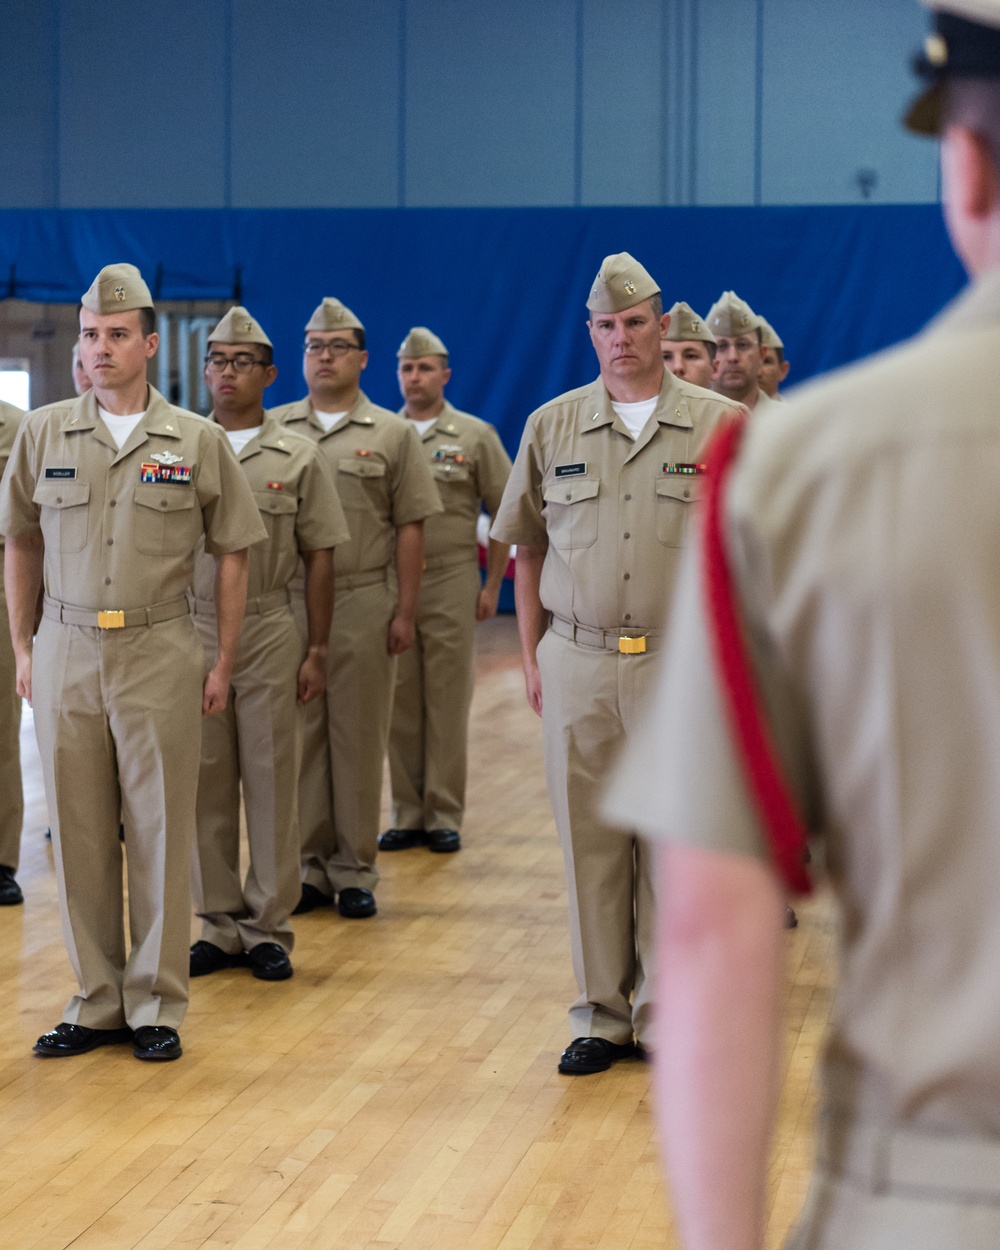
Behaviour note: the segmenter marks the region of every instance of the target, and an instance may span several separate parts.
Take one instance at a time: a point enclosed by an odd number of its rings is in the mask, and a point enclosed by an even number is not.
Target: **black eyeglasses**
[[[323,342],[316,340],[307,340],[303,346],[304,353],[309,356],[320,357],[329,352],[331,356],[336,357],[344,356],[351,350],[362,350],[358,345],[339,340],[331,342]]]
[[[265,362],[249,355],[240,355],[230,358],[220,354],[209,354],[203,359],[206,369],[213,372],[223,372],[230,364],[237,373],[248,373],[256,366],[267,367]]]

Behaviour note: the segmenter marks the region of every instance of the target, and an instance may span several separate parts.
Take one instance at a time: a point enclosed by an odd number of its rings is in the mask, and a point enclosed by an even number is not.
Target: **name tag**
[[[575,463],[555,466],[554,474],[556,478],[586,475],[587,469],[587,462],[579,462]]]
[[[45,479],[65,480],[72,480],[77,478],[77,468],[75,467],[60,467],[44,468],[44,475]]]

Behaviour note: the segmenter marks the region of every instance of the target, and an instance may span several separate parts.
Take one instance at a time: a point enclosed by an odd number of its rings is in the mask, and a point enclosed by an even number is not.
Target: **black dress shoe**
[[[247,957],[254,977],[270,981],[284,980],[293,976],[293,969],[289,956],[278,943],[260,943],[251,949]]]
[[[236,954],[229,954],[210,942],[200,939],[190,949],[189,975],[193,977],[203,976],[227,968],[246,966],[248,957],[242,950]]]
[[[380,851],[396,851],[426,845],[427,835],[423,829],[390,829],[378,836],[378,846]]]
[[[429,831],[426,836],[426,845],[430,851],[438,853],[448,853],[457,852],[461,847],[460,835],[457,831],[448,829]]]
[[[634,1042],[616,1044],[599,1037],[585,1037],[575,1039],[563,1052],[557,1069],[561,1074],[584,1075],[605,1071],[618,1061],[634,1057],[636,1050]]]
[[[165,1026],[141,1026],[133,1032],[133,1052],[135,1057],[143,1060],[162,1061],[178,1059],[183,1054],[178,1032],[172,1028]]]
[[[22,891],[15,879],[13,870],[8,867],[0,865],[0,906],[21,904],[24,900]]]
[[[339,891],[338,904],[338,909],[341,916],[348,918],[366,918],[376,915],[377,909],[373,893],[365,888],[349,887]]]
[[[34,1045],[34,1053],[47,1057],[64,1057],[86,1053],[101,1046],[125,1043],[132,1039],[131,1030],[127,1028],[115,1029],[94,1029],[65,1022],[58,1024],[54,1030],[41,1036]]]
[[[320,907],[333,905],[333,898],[325,894],[310,884],[304,882],[299,903],[294,908],[292,914],[297,915],[305,914]]]

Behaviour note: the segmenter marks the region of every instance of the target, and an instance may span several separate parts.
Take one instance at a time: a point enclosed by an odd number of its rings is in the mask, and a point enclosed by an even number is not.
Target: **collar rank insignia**
[[[275,481],[268,481],[266,485],[268,490],[277,491],[283,491],[283,483]]]
[[[190,466],[178,465],[165,466],[152,462],[143,462],[140,467],[140,481],[144,483],[173,484],[190,484],[192,477],[192,470]]]
[[[159,451],[151,455],[151,459],[165,465],[179,464],[183,457],[174,453],[167,451]]]
[[[702,476],[707,472],[707,465],[702,463],[668,462],[664,462],[662,468],[663,474],[668,475]]]

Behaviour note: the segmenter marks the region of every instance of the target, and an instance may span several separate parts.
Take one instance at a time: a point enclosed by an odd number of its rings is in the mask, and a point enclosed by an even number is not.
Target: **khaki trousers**
[[[290,954],[295,940],[289,918],[300,897],[297,785],[301,743],[297,701],[297,673],[303,657],[302,643],[289,605],[244,617],[226,710],[203,721],[192,884],[195,909],[202,919],[202,938],[232,955],[265,942],[278,944]],[[217,626],[214,611],[198,606],[195,621],[204,649],[207,672],[217,654]],[[249,864],[245,882],[240,878],[240,809],[241,785],[247,824]]]
[[[477,564],[466,562],[423,572],[417,611],[415,647],[399,656],[389,747],[389,758],[392,795],[392,824],[394,828],[424,830],[461,829],[465,807],[468,724],[474,681],[475,610],[481,583]]]
[[[16,674],[14,657],[9,630],[7,607],[3,589],[3,548],[0,546],[0,864],[16,872],[19,864],[20,845],[24,808],[20,762],[19,737],[22,701],[16,693]]]
[[[387,746],[397,662],[387,651],[388,628],[396,609],[396,597],[383,574],[378,580],[360,585],[351,577],[338,578],[328,657],[326,698],[302,707],[303,753],[299,787],[299,805],[303,881],[328,894],[352,887],[373,890],[378,880],[376,864],[383,764]],[[306,638],[304,605],[297,595],[293,601],[302,638]],[[355,575],[363,584],[371,575]]]
[[[1000,1245],[1000,1139],[895,1129],[884,1133],[839,1128],[831,1132],[827,1125],[820,1131],[819,1159],[799,1223],[787,1242],[787,1250],[993,1250]]]
[[[636,726],[638,712],[651,685],[655,655],[626,655],[584,646],[547,631],[536,652],[542,680],[544,757],[548,787],[566,866],[572,958],[579,994],[568,1013],[574,1036],[597,1036],[621,1045],[635,1037],[645,1045],[650,1039],[655,908],[653,852],[648,843],[601,820],[599,813],[603,787],[616,758]]]
[[[33,705],[51,827],[60,906],[67,948],[80,988],[65,1007],[63,1021],[101,1029],[155,1025],[178,1027],[187,1008],[191,905],[190,868],[200,744],[204,655],[189,616],[154,625],[105,631],[43,619],[33,651]],[[131,948],[126,957],[119,822],[124,824]]]

